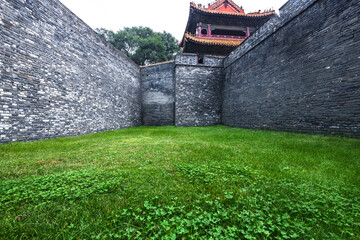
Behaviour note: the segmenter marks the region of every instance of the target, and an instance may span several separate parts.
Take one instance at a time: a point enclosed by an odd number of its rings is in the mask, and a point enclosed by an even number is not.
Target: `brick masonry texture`
[[[175,109],[175,126],[208,126],[222,123],[221,122],[221,88],[223,80],[223,58],[214,56],[204,56],[204,64],[197,64],[197,56],[193,54],[180,54],[175,59],[175,96],[176,100]]]
[[[0,142],[25,141],[64,136],[70,136],[141,125],[140,81],[140,68],[121,53],[103,40],[90,28],[57,0],[0,0],[0,78]]]
[[[157,64],[151,66],[141,67],[141,78],[142,100],[142,121],[143,125],[151,126],[155,126],[174,125],[174,120],[175,92],[174,61],[169,62]]]
[[[271,20],[225,59],[225,76],[223,92],[223,113],[222,118],[225,125],[248,128],[281,130],[298,132],[332,134],[360,137],[360,17],[360,0],[348,0],[344,1],[332,0],[304,1],[294,0],[289,2],[281,9],[280,18]]]
[[[238,59],[243,55],[250,51],[254,48],[260,43],[270,36],[279,29],[299,15],[303,11],[316,2],[318,0],[290,0],[284,4],[280,10],[280,16],[282,17],[276,16],[272,17],[271,19],[254,33],[251,38],[249,38],[244,42],[243,42],[241,46],[231,53],[229,55],[224,62],[226,67],[233,62]]]

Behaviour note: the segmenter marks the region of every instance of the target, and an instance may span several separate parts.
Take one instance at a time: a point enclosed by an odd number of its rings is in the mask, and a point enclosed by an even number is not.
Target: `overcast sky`
[[[149,27],[158,32],[166,31],[171,33],[179,40],[181,39],[187,23],[189,12],[189,4],[191,0],[134,0],[130,1],[122,0],[59,0],[93,29],[101,27],[115,31],[119,30],[125,27],[140,26],[144,26]],[[271,8],[277,10],[288,0],[234,0],[239,6],[243,6],[245,12],[252,12]],[[200,3],[206,5],[214,0],[196,0],[195,3]]]

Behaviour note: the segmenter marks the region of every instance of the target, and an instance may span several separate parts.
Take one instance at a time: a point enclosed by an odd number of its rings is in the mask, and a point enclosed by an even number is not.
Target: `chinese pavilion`
[[[220,55],[227,55],[231,52],[247,38],[274,15],[275,11],[272,10],[263,12],[245,13],[244,9],[236,4],[231,0],[218,0],[212,4],[209,4],[207,8],[200,4],[190,3],[190,12],[184,36],[178,46],[183,47],[183,52],[189,53]]]

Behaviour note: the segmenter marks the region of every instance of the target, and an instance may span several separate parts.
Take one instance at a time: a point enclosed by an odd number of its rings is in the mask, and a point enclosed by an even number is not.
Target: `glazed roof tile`
[[[187,32],[184,36],[184,37],[183,41],[188,42],[193,42],[198,43],[204,45],[208,45],[225,46],[236,47],[240,45],[244,40],[245,39],[230,39],[218,38],[204,37],[194,36],[188,33]]]
[[[210,5],[210,9],[214,10],[221,6],[222,4],[226,2],[228,3],[239,12],[243,11],[242,7],[240,7],[235,3],[231,0],[219,0],[214,3]]]

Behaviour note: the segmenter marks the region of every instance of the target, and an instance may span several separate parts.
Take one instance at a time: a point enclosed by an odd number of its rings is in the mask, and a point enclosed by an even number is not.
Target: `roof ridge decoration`
[[[267,16],[275,14],[275,10],[271,10],[266,12],[258,12],[250,13],[246,14],[242,12],[223,12],[214,10],[210,10],[199,7],[194,3],[190,3],[190,8],[205,13],[223,15],[241,16],[250,17],[260,17]]]
[[[228,4],[232,6],[238,13],[244,12],[244,9],[241,7],[240,7],[235,3],[231,0],[217,0],[217,1],[209,6],[208,10],[215,10],[219,8],[222,4]]]

